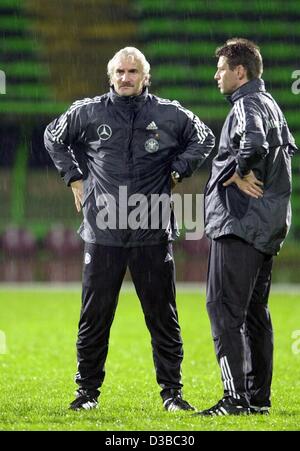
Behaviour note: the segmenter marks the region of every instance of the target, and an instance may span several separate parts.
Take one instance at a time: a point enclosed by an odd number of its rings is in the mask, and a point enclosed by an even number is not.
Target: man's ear
[[[247,79],[247,72],[246,68],[242,65],[237,65],[235,69],[236,69],[236,73],[238,77],[239,80]]]
[[[148,75],[147,75],[144,77],[143,86],[146,87],[150,86],[150,77],[151,77],[149,73]]]

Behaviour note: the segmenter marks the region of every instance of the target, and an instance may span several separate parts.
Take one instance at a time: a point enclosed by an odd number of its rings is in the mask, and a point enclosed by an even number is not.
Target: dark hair
[[[256,44],[249,40],[242,38],[231,38],[222,46],[216,49],[215,56],[219,57],[223,56],[227,58],[228,66],[232,70],[239,65],[242,65],[247,71],[247,76],[249,80],[261,77],[263,70],[263,64],[262,59],[259,48]]]

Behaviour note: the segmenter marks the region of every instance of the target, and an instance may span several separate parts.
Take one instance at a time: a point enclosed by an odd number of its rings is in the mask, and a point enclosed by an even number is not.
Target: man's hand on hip
[[[250,171],[247,175],[242,178],[235,172],[233,176],[224,183],[223,184],[224,188],[234,183],[237,185],[240,190],[249,196],[257,199],[262,197],[263,196],[263,192],[262,187],[263,187],[263,183],[257,179],[253,171]]]
[[[70,186],[71,186],[73,192],[75,203],[76,208],[79,213],[81,210],[82,205],[83,201],[83,181],[81,180],[76,180],[78,181],[71,182]]]
[[[180,180],[180,176],[178,172],[176,171],[172,171],[171,174],[171,191],[173,191],[173,190]]]

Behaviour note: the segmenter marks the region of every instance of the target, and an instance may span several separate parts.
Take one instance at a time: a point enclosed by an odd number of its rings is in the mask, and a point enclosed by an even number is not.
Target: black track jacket
[[[233,106],[226,119],[221,134],[218,154],[213,161],[211,176],[207,184],[205,192],[205,229],[208,236],[213,239],[226,235],[233,234],[245,240],[264,253],[272,255],[277,254],[288,232],[291,221],[290,197],[291,191],[291,157],[297,149],[294,139],[289,130],[284,116],[280,108],[270,94],[266,92],[263,80],[255,79],[248,82],[235,91],[228,99]],[[232,176],[235,170],[242,176],[253,170],[257,178],[264,183],[264,196],[259,199],[252,198],[240,191],[234,183],[226,188],[221,185]]]
[[[199,167],[209,154],[214,146],[214,136],[210,129],[191,112],[182,107],[178,102],[162,99],[150,94],[146,88],[141,95],[133,97],[118,96],[112,88],[110,92],[98,97],[76,101],[65,113],[48,125],[45,132],[45,146],[60,174],[68,186],[73,180],[84,179],[83,221],[79,232],[84,241],[106,245],[127,247],[162,243],[174,239],[176,233],[172,208],[169,212],[168,224],[160,223],[159,227],[151,228],[150,198],[152,194],[171,196],[171,171],[177,171],[181,178],[188,177]],[[140,204],[140,215],[143,219],[136,228],[125,223],[135,206]],[[103,228],[103,222],[107,223],[109,213],[111,219],[107,228]],[[140,195],[149,201],[147,205],[139,200]],[[131,196],[130,206],[126,207],[127,199]],[[120,197],[120,186],[122,193]]]

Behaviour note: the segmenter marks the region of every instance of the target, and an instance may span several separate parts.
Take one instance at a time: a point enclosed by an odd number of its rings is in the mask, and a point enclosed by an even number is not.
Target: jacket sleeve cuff
[[[242,172],[238,166],[237,165],[236,171],[241,178],[241,179],[245,177],[246,177],[246,175],[250,174],[251,170],[249,169],[243,171]]]
[[[187,162],[183,160],[178,159],[172,163],[171,168],[171,172],[175,171],[176,172],[179,174],[180,178],[181,179],[190,175],[188,166]]]
[[[236,169],[237,174],[242,178],[249,174],[251,170],[251,166],[250,161],[240,156],[238,156],[236,162],[237,162]]]
[[[82,172],[78,169],[73,169],[65,174],[63,177],[64,180],[67,186],[70,186],[71,183],[75,181],[83,179],[83,176]]]

